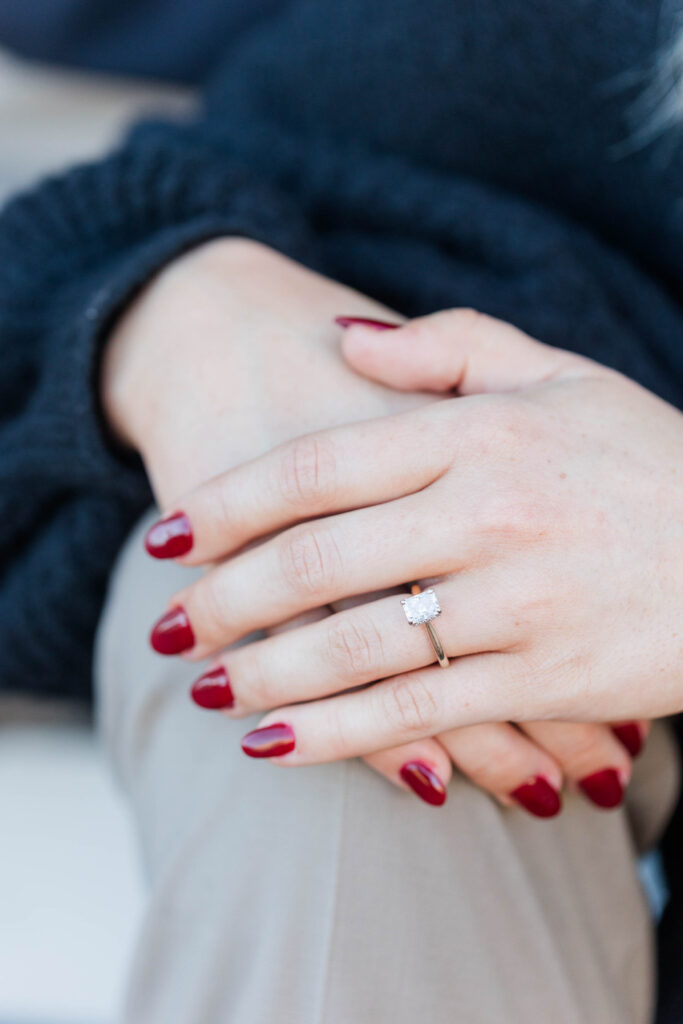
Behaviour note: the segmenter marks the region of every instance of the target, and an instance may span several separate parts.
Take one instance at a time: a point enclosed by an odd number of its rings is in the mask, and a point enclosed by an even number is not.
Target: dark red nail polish
[[[609,768],[592,774],[579,781],[579,785],[584,794],[597,806],[604,809],[610,809],[619,806],[623,800],[624,788],[616,770]]]
[[[558,791],[542,776],[537,776],[515,789],[510,796],[530,813],[541,818],[549,818],[558,814],[562,807],[561,797]]]
[[[175,655],[188,650],[194,646],[195,640],[194,634],[185,610],[181,607],[176,607],[171,609],[162,616],[153,627],[150,637],[150,643],[154,650],[161,654],[168,655]]]
[[[191,689],[192,700],[199,706],[206,709],[217,709],[232,708],[234,704],[234,696],[226,670],[221,666],[205,673],[194,682]]]
[[[187,516],[180,511],[158,521],[150,527],[145,538],[145,548],[150,555],[159,559],[166,559],[179,557],[189,552],[193,545],[193,535],[191,525]]]
[[[399,773],[401,778],[421,800],[433,806],[440,806],[445,803],[447,796],[446,788],[440,778],[425,763],[418,761],[411,761],[402,766]]]
[[[339,316],[335,318],[335,323],[344,328],[348,328],[355,325],[359,325],[371,328],[380,331],[393,329],[397,329],[401,324],[397,324],[370,318],[347,316]]]
[[[267,758],[281,756],[289,753],[295,749],[295,735],[290,726],[282,723],[276,723],[271,725],[251,731],[243,737],[241,745],[244,753],[253,758]]]
[[[612,726],[612,731],[628,752],[632,758],[636,758],[642,750],[644,742],[643,734],[639,725],[634,722],[629,723],[624,723]]]

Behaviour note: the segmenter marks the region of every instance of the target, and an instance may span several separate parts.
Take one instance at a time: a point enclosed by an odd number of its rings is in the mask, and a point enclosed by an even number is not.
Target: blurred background
[[[0,1024],[114,1024],[118,1019],[123,984],[141,913],[143,884],[128,812],[105,763],[89,720],[82,711],[48,703],[0,699]],[[133,119],[151,109],[181,112],[192,103],[192,95],[183,89],[110,79],[102,75],[66,73],[24,62],[0,50],[0,201],[43,175],[105,151]]]

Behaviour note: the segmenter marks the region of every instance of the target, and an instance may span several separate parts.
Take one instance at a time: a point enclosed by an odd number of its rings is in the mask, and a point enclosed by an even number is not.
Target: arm
[[[213,236],[245,234],[301,256],[308,246],[306,227],[285,197],[203,143],[192,128],[139,130],[124,148],[100,164],[78,168],[11,202],[0,215],[0,332],[3,354],[0,394],[1,505],[3,526],[0,548],[2,642],[0,646],[0,678],[3,688],[86,697],[89,686],[91,642],[112,559],[129,528],[152,497],[141,462],[112,443],[99,409],[97,381],[101,343],[114,318],[154,273],[180,253]]]

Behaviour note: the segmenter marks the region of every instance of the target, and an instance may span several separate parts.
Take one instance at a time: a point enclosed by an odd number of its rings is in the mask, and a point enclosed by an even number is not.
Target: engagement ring
[[[410,587],[411,596],[401,600],[402,605],[408,622],[412,625],[425,625],[427,630],[439,664],[443,668],[448,667],[449,660],[445,653],[442,643],[432,621],[442,612],[435,592],[433,588],[422,591],[418,583]]]

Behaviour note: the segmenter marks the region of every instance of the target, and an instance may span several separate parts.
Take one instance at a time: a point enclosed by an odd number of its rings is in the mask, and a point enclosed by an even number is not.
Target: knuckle
[[[335,493],[336,463],[334,445],[330,440],[319,436],[308,436],[296,440],[286,447],[281,464],[280,491],[285,501],[296,508],[306,510],[326,505]]]
[[[364,678],[383,662],[383,642],[380,632],[374,624],[370,623],[362,626],[352,621],[332,623],[328,636],[328,658],[343,677],[354,678]]]
[[[323,529],[313,530],[307,528],[292,531],[283,543],[281,557],[282,573],[286,583],[295,593],[315,597],[331,589],[338,574],[340,563],[339,551],[330,531]]]
[[[419,676],[407,676],[398,678],[384,689],[384,705],[383,712],[391,727],[395,728],[405,737],[418,737],[438,731],[436,720],[438,709],[436,701],[429,688]]]

